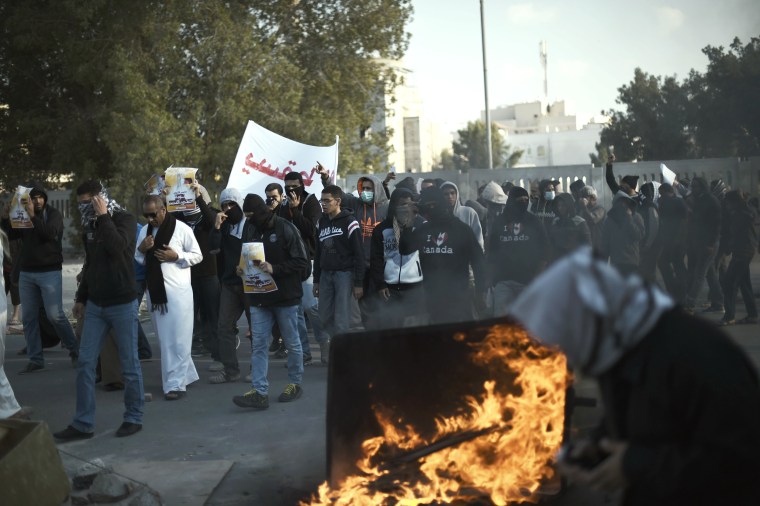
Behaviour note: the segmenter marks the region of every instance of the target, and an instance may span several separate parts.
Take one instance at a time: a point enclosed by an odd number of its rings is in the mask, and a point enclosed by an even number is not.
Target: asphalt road
[[[143,431],[129,438],[115,438],[113,434],[121,422],[123,407],[121,392],[97,391],[97,407],[96,436],[90,440],[59,445],[60,450],[84,459],[100,458],[107,463],[134,461],[196,461],[229,460],[235,463],[208,500],[208,505],[290,505],[307,496],[326,478],[325,415],[327,380],[327,368],[319,365],[308,367],[305,372],[303,397],[293,403],[283,404],[276,402],[276,396],[288,382],[283,360],[270,360],[270,409],[259,412],[239,408],[231,402],[233,396],[246,391],[251,387],[243,382],[219,385],[208,384],[210,357],[194,359],[201,379],[189,388],[187,398],[169,403],[162,397],[159,348],[149,320],[144,325],[154,349],[154,359],[142,363],[145,389],[153,395],[153,402],[146,403]],[[46,369],[40,372],[21,376],[16,374],[26,363],[26,358],[15,353],[24,346],[22,335],[8,335],[7,341],[6,371],[20,403],[34,407],[36,419],[45,420],[53,432],[62,429],[71,421],[75,406],[75,374],[64,351],[59,348],[45,351]],[[737,326],[729,328],[729,333],[748,353],[760,368],[760,326]],[[571,485],[565,495],[550,502],[561,506],[614,504],[613,499]],[[74,279],[80,264],[74,260],[64,264],[64,303],[68,311],[73,304]],[[594,425],[599,416],[599,408],[578,408],[573,421],[575,431],[581,431]],[[594,383],[580,379],[578,383],[578,395],[595,397]],[[237,354],[242,365],[250,361],[250,346],[244,338]],[[754,262],[753,268],[755,287],[760,286],[760,264]],[[240,326],[242,336],[248,326],[242,318]],[[319,356],[318,347],[313,343],[312,348],[315,358]],[[740,302],[737,317],[743,317],[743,306]],[[720,315],[707,315],[708,319],[717,320]]]

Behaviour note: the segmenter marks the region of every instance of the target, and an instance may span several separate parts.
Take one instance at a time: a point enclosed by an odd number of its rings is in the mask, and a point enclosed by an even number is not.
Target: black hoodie
[[[12,229],[9,219],[2,219],[2,227],[7,233],[10,239],[21,239],[21,249],[19,259],[19,271],[24,272],[46,272],[60,270],[63,262],[62,247],[62,239],[64,228],[62,215],[58,210],[48,204],[47,193],[42,185],[36,182],[29,185],[32,189],[31,193],[39,193],[43,196],[45,203],[41,213],[31,218],[34,228],[28,229]]]
[[[319,202],[315,195],[309,194],[303,188],[299,205],[292,209],[286,201],[283,202],[277,207],[276,212],[279,216],[291,222],[297,228],[306,247],[310,259],[313,258],[316,252],[316,228],[322,214],[322,210]]]
[[[323,214],[318,223],[318,240],[314,262],[313,279],[314,284],[319,283],[321,271],[354,271],[354,287],[362,287],[365,269],[364,251],[359,223],[351,212],[342,209],[338,215],[331,219],[327,214]]]

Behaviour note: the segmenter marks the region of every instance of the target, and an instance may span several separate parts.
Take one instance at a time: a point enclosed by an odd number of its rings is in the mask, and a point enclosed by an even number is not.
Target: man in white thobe
[[[166,400],[176,400],[185,396],[187,385],[199,379],[191,355],[193,324],[193,298],[190,267],[202,261],[202,253],[191,228],[168,213],[162,200],[157,196],[147,196],[143,202],[143,215],[148,221],[148,225],[141,230],[137,240],[135,260],[146,266],[147,302],[151,312],[153,324],[160,342],[163,390]]]

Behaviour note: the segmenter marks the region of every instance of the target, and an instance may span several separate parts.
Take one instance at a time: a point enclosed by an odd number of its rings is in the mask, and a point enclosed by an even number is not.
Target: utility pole
[[[485,121],[488,164],[488,169],[493,169],[493,155],[492,150],[491,127],[490,113],[488,95],[487,63],[486,54],[485,21],[484,23],[484,0],[480,0],[481,31],[482,39],[483,70],[484,80],[485,110]]]

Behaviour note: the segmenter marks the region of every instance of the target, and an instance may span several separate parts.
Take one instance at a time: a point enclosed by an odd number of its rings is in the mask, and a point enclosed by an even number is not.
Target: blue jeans
[[[94,432],[96,406],[95,399],[95,378],[97,361],[104,341],[110,329],[114,330],[125,388],[124,395],[125,411],[123,421],[138,424],[142,423],[144,401],[143,379],[137,349],[137,300],[125,304],[103,307],[97,305],[90,301],[85,304],[85,321],[82,333],[76,388],[77,392],[76,414],[71,426],[83,432]]]
[[[302,282],[303,293],[298,314],[298,329],[304,355],[310,355],[310,346],[308,338],[308,331],[306,323],[305,315],[309,315],[309,319],[317,342],[321,343],[325,340],[318,317],[316,318],[313,317],[313,309],[317,302],[313,294],[313,276],[310,276],[308,279]]]
[[[60,270],[44,272],[21,272],[19,282],[20,294],[22,306],[22,317],[29,361],[40,365],[44,365],[43,351],[39,323],[39,316],[40,308],[44,307],[47,317],[66,348],[76,355],[78,345],[73,329],[64,312],[62,300],[62,274]]]
[[[352,271],[322,271],[319,286],[319,314],[321,323],[324,330],[331,337],[348,332],[350,327],[353,301],[353,291],[354,281]]]
[[[288,377],[290,383],[301,385],[303,376],[303,355],[297,327],[297,316],[300,305],[283,307],[250,307],[252,323],[252,386],[259,394],[268,395],[268,348],[273,326],[276,318],[288,353]]]

